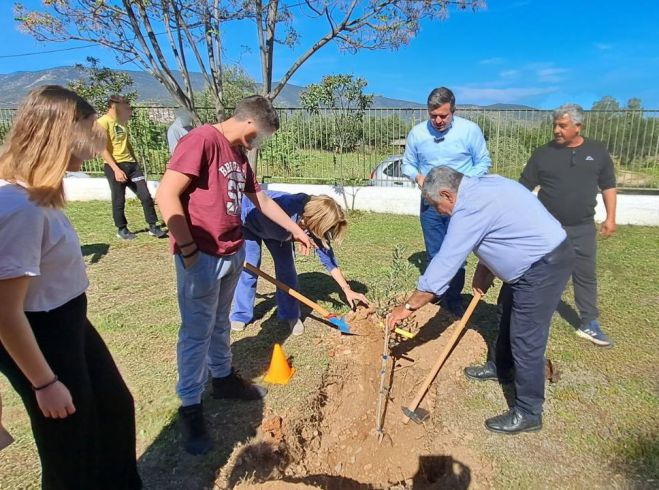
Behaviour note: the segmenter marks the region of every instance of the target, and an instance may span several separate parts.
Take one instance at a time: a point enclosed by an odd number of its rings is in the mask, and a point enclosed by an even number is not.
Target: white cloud
[[[544,95],[558,91],[558,87],[551,86],[549,87],[520,87],[498,88],[488,88],[478,87],[460,86],[456,88],[456,98],[459,104],[475,104],[484,105],[496,103],[512,103],[523,102],[529,98]]]
[[[504,79],[507,79],[516,78],[520,75],[520,71],[516,69],[507,69],[509,70],[504,70],[499,73],[499,76]]]
[[[562,81],[566,78],[563,76],[569,72],[569,69],[554,67],[549,67],[547,68],[540,68],[536,70],[536,74],[538,82],[549,83],[557,83]]]
[[[486,65],[495,65],[504,63],[505,59],[497,57],[492,57],[494,58],[490,58],[484,59],[479,61],[479,64]]]

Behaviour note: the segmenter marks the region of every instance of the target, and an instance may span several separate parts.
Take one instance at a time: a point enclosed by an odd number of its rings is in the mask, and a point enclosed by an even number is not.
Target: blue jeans
[[[177,351],[178,378],[177,393],[184,407],[200,403],[202,394],[210,372],[213,377],[225,377],[231,373],[232,365],[229,313],[234,292],[244,261],[244,248],[232,255],[217,257],[200,252],[197,261],[187,270],[180,255],[174,256],[177,276],[177,290],[181,319]]]
[[[263,243],[268,248],[274,261],[276,278],[293,289],[298,289],[297,273],[295,268],[293,242],[281,242],[273,240],[263,240],[252,233],[248,230],[244,230],[246,262],[260,268]],[[240,276],[234,297],[234,306],[230,317],[231,321],[236,321],[247,323],[252,321],[256,294],[257,276],[251,272],[244,269]],[[298,301],[284,291],[277,289],[275,294],[278,318],[285,320],[291,320],[300,318],[300,309]]]
[[[446,235],[450,220],[450,216],[442,216],[422,198],[420,209],[420,220],[427,256],[427,260],[428,264],[439,251]],[[461,294],[465,281],[465,264],[456,274],[452,279],[447,290],[441,299],[449,304],[462,304]]]

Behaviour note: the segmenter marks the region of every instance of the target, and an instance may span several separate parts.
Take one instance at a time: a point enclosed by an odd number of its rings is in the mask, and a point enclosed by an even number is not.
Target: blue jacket
[[[242,203],[241,218],[244,227],[255,235],[264,240],[272,240],[282,242],[290,241],[292,237],[288,231],[276,224],[259,211],[249,199],[244,197]],[[304,207],[311,197],[305,193],[291,194],[279,191],[265,191],[268,196],[275,201],[294,222],[299,222],[302,218]],[[331,247],[324,248],[321,241],[316,237],[309,235],[317,247],[316,254],[324,267],[329,271],[339,267],[338,262]]]

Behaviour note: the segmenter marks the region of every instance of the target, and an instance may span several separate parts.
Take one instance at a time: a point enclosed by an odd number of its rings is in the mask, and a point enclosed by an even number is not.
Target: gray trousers
[[[574,290],[575,302],[583,325],[599,318],[599,311],[597,305],[596,249],[596,239],[597,231],[593,223],[573,226],[563,226],[576,254],[576,259],[572,275],[572,279]]]

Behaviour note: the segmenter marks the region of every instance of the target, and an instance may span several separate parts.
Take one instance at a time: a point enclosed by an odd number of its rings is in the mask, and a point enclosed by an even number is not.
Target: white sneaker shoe
[[[246,327],[246,323],[237,321],[231,321],[231,330],[236,332],[240,332],[244,331]]]
[[[297,319],[293,319],[288,321],[289,325],[292,330],[292,334],[295,336],[298,336],[303,334],[305,329],[304,325],[300,319],[299,318]]]

